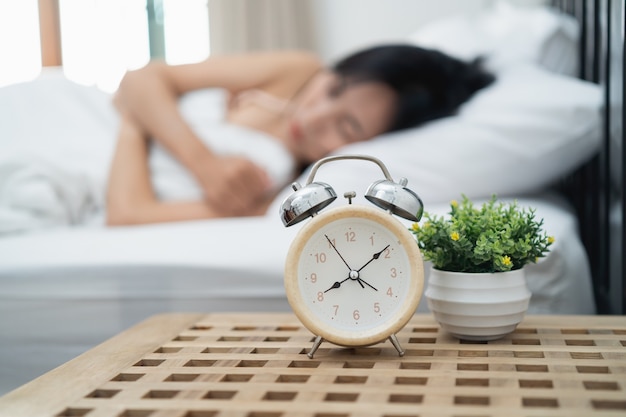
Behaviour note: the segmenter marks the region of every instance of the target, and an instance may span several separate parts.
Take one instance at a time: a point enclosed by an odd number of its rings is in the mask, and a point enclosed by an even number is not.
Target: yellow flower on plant
[[[417,232],[419,229],[420,228],[418,223],[413,223],[411,229],[413,230],[411,231]]]
[[[450,238],[454,241],[458,241],[460,238],[460,236],[458,232],[452,232],[450,236]]]
[[[512,264],[511,259],[509,256],[506,255],[502,257],[502,264],[506,266],[508,266]]]
[[[548,239],[548,243],[551,244],[555,242],[555,240],[554,236],[549,236]]]
[[[451,200],[450,204],[451,206],[456,208],[457,206],[458,208],[458,201],[456,200]]]

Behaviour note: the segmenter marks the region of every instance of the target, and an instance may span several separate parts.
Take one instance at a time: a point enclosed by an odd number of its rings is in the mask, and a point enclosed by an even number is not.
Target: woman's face
[[[330,72],[320,72],[308,83],[294,101],[294,106],[288,134],[288,146],[300,162],[309,163],[316,161],[342,146],[352,143],[368,140],[385,132],[391,123],[396,103],[396,93],[389,87],[379,82],[357,82],[342,87],[338,76]]]

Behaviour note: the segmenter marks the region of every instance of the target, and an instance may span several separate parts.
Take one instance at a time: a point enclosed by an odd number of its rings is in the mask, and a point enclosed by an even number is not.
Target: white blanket
[[[91,223],[97,220],[95,215],[99,212],[101,217],[105,183],[114,148],[118,119],[111,103],[110,95],[94,88],[82,86],[65,80],[60,71],[47,71],[37,81],[0,88],[0,235],[51,227]]]
[[[109,95],[93,88],[77,85],[56,73],[31,82],[0,89],[0,235],[31,231],[44,228],[78,225],[102,224],[104,216],[105,185],[113,153],[118,125],[118,119]],[[225,92],[215,88],[189,93],[180,99],[180,109],[183,116],[208,147],[218,154],[245,156],[267,171],[275,192],[286,185],[293,175],[295,164],[287,150],[268,134],[225,123]],[[150,165],[154,187],[158,196],[165,200],[198,199],[202,197],[201,188],[187,170],[159,145],[151,146]]]
[[[70,172],[41,158],[35,157],[16,158],[0,161],[0,235],[27,231],[56,226],[65,226],[83,224],[88,224],[96,219],[103,208],[102,187],[95,183],[93,179],[83,174]]]

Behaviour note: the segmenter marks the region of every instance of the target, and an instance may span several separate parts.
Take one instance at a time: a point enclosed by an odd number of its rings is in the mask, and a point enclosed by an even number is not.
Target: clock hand
[[[340,253],[327,235],[325,235],[326,238],[332,247],[336,252],[344,263],[348,268],[349,270],[353,270],[352,269],[348,264]]]
[[[376,291],[378,291],[377,289],[370,284],[364,280],[360,278],[358,280],[362,287],[364,288],[362,284],[363,283],[365,284]]]
[[[332,289],[340,288],[341,284],[346,281],[350,279],[350,277],[347,278],[341,281],[337,281],[328,289],[323,292],[325,293],[331,290]]]
[[[359,272],[372,262],[374,260],[378,259],[380,256],[390,245],[388,245],[380,251],[374,254],[370,260],[359,269],[356,271]]]

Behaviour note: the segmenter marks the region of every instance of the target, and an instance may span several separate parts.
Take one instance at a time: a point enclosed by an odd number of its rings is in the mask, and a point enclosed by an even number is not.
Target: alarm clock
[[[287,253],[284,274],[284,283],[288,302],[300,322],[316,336],[308,355],[311,359],[323,341],[346,347],[367,346],[389,339],[401,357],[404,352],[395,334],[406,325],[416,310],[422,295],[424,282],[423,261],[417,244],[411,233],[395,216],[418,222],[423,212],[423,204],[418,195],[406,187],[408,181],[403,178],[396,184],[383,163],[375,157],[358,155],[341,155],[323,158],[313,165],[305,185],[292,183],[294,193],[285,199],[280,209],[280,214],[283,224],[288,227],[312,217],[297,233]],[[377,208],[352,203],[357,194],[353,191],[344,192],[348,204],[325,210],[338,196],[328,183],[312,181],[322,164],[347,159],[365,160],[377,164],[386,178],[373,182],[365,192],[365,198]]]

